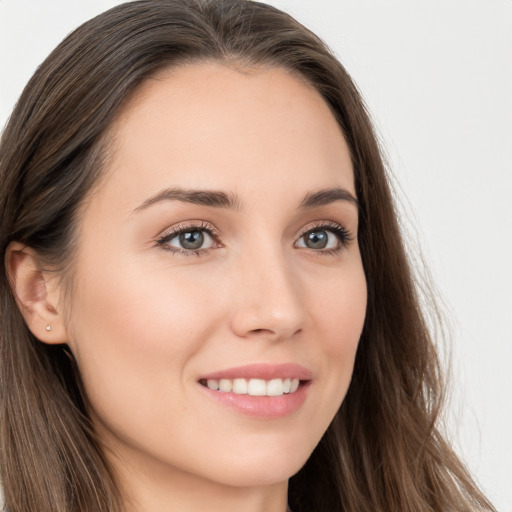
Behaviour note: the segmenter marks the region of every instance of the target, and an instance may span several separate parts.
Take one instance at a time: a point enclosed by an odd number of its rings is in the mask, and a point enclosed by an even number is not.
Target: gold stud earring
[[[51,325],[47,325],[46,327],[46,331],[51,331]]]

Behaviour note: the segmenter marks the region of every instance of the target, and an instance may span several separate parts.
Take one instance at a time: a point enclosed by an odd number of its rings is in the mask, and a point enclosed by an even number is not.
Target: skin
[[[309,208],[300,207],[305,197],[321,190],[342,188],[355,197],[353,171],[346,142],[330,110],[316,91],[281,68],[235,70],[219,64],[203,63],[167,71],[144,83],[124,108],[112,129],[114,142],[105,175],[83,206],[78,229],[78,247],[70,296],[63,302],[61,285],[54,278],[37,273],[33,251],[14,247],[10,264],[17,279],[17,292],[29,326],[44,343],[67,342],[77,360],[92,409],[91,413],[110,460],[118,474],[129,511],[198,511],[285,512],[288,479],[304,464],[336,413],[348,389],[366,308],[366,284],[357,241],[358,209],[352,201],[340,199]],[[292,414],[273,419],[248,416],[210,399],[197,380],[207,373],[254,363],[297,363],[313,373],[304,404]],[[147,202],[165,189],[219,190],[236,199],[236,209],[170,200]],[[158,244],[159,237],[183,226],[206,227],[216,233],[197,254],[180,248],[178,237]],[[342,226],[349,234],[347,241],[326,229],[330,250],[307,247],[303,234],[324,224]]]

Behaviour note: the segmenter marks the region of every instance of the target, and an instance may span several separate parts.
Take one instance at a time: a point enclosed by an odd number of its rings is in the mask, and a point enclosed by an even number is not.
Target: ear
[[[60,281],[57,276],[42,270],[36,251],[18,242],[12,242],[6,250],[6,267],[12,289],[21,312],[30,330],[36,338],[45,343],[52,344],[66,343],[68,338],[62,313],[59,309],[61,290]]]

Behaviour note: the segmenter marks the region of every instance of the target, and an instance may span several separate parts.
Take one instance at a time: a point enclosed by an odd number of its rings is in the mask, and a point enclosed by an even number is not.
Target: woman
[[[264,4],[242,1],[155,0],[123,4],[83,25],[67,38],[40,67],[25,90],[3,135],[0,157],[1,180],[2,304],[1,474],[9,512],[207,510],[292,511],[493,510],[436,428],[442,395],[438,363],[412,283],[379,150],[360,96],[344,69],[316,37],[284,13]]]

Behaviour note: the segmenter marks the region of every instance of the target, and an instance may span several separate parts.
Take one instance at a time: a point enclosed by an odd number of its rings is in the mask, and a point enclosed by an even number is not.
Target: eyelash
[[[326,222],[321,222],[317,224],[314,223],[306,228],[298,238],[297,241],[302,239],[306,235],[311,232],[318,231],[328,231],[334,233],[340,243],[337,247],[330,249],[319,250],[309,249],[318,254],[324,256],[336,255],[337,254],[347,247],[354,237],[345,227],[333,221],[328,221]]]
[[[206,232],[211,237],[214,242],[214,248],[222,246],[220,234],[214,229],[212,225],[206,222],[202,222],[196,223],[175,226],[171,230],[166,232],[156,240],[156,245],[169,252],[186,256],[201,256],[206,254],[211,249],[182,249],[168,245],[168,242],[181,234],[189,232]]]
[[[166,232],[156,240],[156,245],[164,250],[177,254],[188,256],[202,256],[207,254],[211,248],[215,248],[222,247],[222,241],[219,232],[214,229],[212,225],[206,222],[195,223],[175,226],[171,230]],[[310,249],[311,251],[325,256],[334,255],[345,249],[353,239],[352,235],[344,226],[332,221],[322,222],[308,226],[297,239],[297,241],[301,240],[304,236],[311,232],[318,231],[328,231],[334,233],[339,242],[339,246],[331,249],[319,250]],[[204,249],[183,249],[168,245],[169,241],[178,236],[188,232],[205,232],[211,237],[215,244],[213,247]]]

